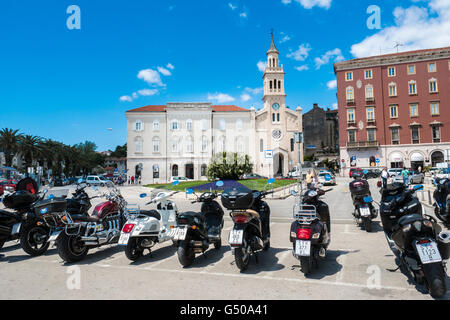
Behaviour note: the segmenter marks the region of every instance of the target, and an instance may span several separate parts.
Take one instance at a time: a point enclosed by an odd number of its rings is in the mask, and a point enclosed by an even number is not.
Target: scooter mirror
[[[217,187],[221,187],[224,186],[224,182],[222,181],[217,181],[216,184]]]
[[[77,184],[81,184],[83,181],[83,180],[81,177],[80,180],[79,178],[77,182],[79,183]]]
[[[173,182],[172,185],[173,186],[177,186],[179,183],[179,181],[177,180]]]
[[[144,198],[148,196],[147,195],[146,193],[142,193],[141,195],[140,193],[140,198]]]
[[[191,188],[190,188],[186,190],[186,194],[193,194],[194,192],[195,191]]]
[[[275,183],[276,180],[273,178],[272,178],[268,180],[267,184],[271,184]]]

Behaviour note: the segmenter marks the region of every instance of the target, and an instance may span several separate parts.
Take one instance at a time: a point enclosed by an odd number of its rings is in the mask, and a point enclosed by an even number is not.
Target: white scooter
[[[120,238],[118,244],[126,246],[125,253],[128,259],[135,261],[141,257],[145,249],[150,250],[157,243],[162,243],[173,239],[175,229],[177,224],[176,219],[178,214],[178,210],[175,202],[167,199],[178,191],[170,191],[168,192],[160,192],[149,202],[145,205],[153,204],[157,204],[157,210],[144,211],[138,210],[134,213],[130,211],[128,220],[122,229]],[[144,199],[148,195],[144,193],[139,196]],[[178,184],[178,180],[172,184],[174,186]]]

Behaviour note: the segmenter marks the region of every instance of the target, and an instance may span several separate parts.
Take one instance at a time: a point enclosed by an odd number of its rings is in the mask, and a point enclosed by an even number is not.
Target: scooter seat
[[[142,211],[142,209],[139,213],[139,214],[144,215],[150,217],[152,217],[158,220],[161,220],[161,216],[160,213],[155,210],[146,211]]]
[[[190,212],[185,212],[178,215],[181,216],[191,216],[195,218],[196,217],[202,221],[206,220],[205,219],[205,217],[203,213],[199,212],[195,212],[189,211]]]
[[[421,221],[424,220],[423,216],[416,214],[410,214],[412,215],[407,215],[402,217],[398,220],[398,224],[403,227],[409,224],[411,224],[417,221]]]
[[[77,222],[81,221],[82,222],[99,222],[101,219],[97,216],[92,216],[81,214],[74,214],[76,215],[71,215],[72,219]]]

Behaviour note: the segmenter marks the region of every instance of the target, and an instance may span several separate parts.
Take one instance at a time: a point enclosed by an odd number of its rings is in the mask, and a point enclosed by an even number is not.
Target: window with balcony
[[[177,131],[181,128],[180,127],[178,120],[174,119],[176,120],[172,120],[171,123],[171,130],[176,131]]]
[[[346,90],[346,98],[347,102],[353,102],[354,100],[354,91],[353,87],[348,87]]]
[[[373,142],[376,141],[376,129],[367,129],[367,133],[368,139],[369,142]]]
[[[372,70],[371,69],[369,70],[365,70],[365,79],[371,79],[373,78],[372,74]]]
[[[433,78],[429,80],[429,92],[432,93],[436,93],[438,92],[438,88],[437,79]]]
[[[410,117],[418,117],[418,105],[416,104],[411,104],[409,105],[410,109]]]
[[[399,128],[392,128],[391,131],[391,140],[393,145],[398,145],[400,143],[399,134]]]
[[[350,123],[355,123],[355,109],[348,109],[347,112],[347,122]]]
[[[390,108],[390,117],[391,119],[398,118],[398,105],[391,105]]]
[[[409,95],[416,95],[417,93],[417,85],[416,81],[410,81],[408,84],[409,91]]]
[[[367,120],[368,122],[372,122],[375,121],[375,108],[373,107],[367,107],[366,110],[366,114]]]
[[[440,126],[434,125],[436,126],[432,126],[432,133],[433,143],[440,143],[441,141],[441,139]]]
[[[345,75],[345,80],[348,81],[352,81],[353,79],[353,72],[346,72]]]
[[[372,85],[367,85],[365,88],[365,92],[367,102],[368,101],[373,101],[374,97],[374,89]]]
[[[430,105],[431,111],[431,115],[434,116],[438,116],[439,114],[439,103],[437,102],[432,102]]]
[[[388,76],[391,77],[397,76],[396,75],[396,68],[394,67],[388,67]]]
[[[434,62],[430,63],[428,65],[428,71],[429,73],[433,73],[436,72],[436,63]]]
[[[390,97],[394,97],[397,96],[397,87],[396,83],[390,83],[389,86],[389,95]]]
[[[408,75],[412,75],[416,74],[416,66],[414,65],[408,65]]]
[[[420,143],[419,128],[418,126],[413,126],[415,127],[411,127],[412,143],[414,144],[418,144]]]
[[[355,143],[356,141],[356,130],[349,130],[348,133],[348,142],[351,143]]]

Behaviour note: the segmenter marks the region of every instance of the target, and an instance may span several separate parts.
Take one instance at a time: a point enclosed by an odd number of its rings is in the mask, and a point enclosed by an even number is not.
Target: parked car
[[[188,177],[177,176],[173,176],[170,178],[170,182],[179,181],[181,182],[186,181],[184,182],[189,181],[194,181],[191,179],[186,178]]]
[[[318,174],[318,180],[320,184],[327,185],[336,185],[336,180],[335,176],[330,173],[325,171]]]
[[[380,177],[381,175],[381,171],[378,169],[369,169],[368,168],[367,173],[364,174],[365,179],[376,178]]]
[[[390,168],[392,169],[388,169],[388,171],[389,177],[393,177],[399,174],[402,174],[400,173],[404,170],[401,168]]]
[[[64,186],[64,182],[63,178],[59,177],[53,177],[53,186],[57,187],[60,186]]]
[[[107,185],[111,185],[112,183],[111,181],[107,180],[102,177],[98,176],[88,176],[86,179],[86,184],[89,186],[100,186],[102,187]]]
[[[10,180],[5,179],[5,180],[0,181],[0,196],[4,194],[5,191],[14,192],[16,189],[17,181],[13,179],[8,179]]]
[[[353,173],[356,172],[360,173],[361,174],[362,174],[362,170],[359,168],[351,168],[349,172],[349,177],[351,178],[353,177]]]
[[[242,177],[243,180],[256,179],[263,179],[267,180],[269,178],[253,173],[249,174],[244,174]]]
[[[424,182],[425,175],[422,173],[417,172],[419,171],[410,171],[409,178],[410,185],[411,184],[423,184]]]

